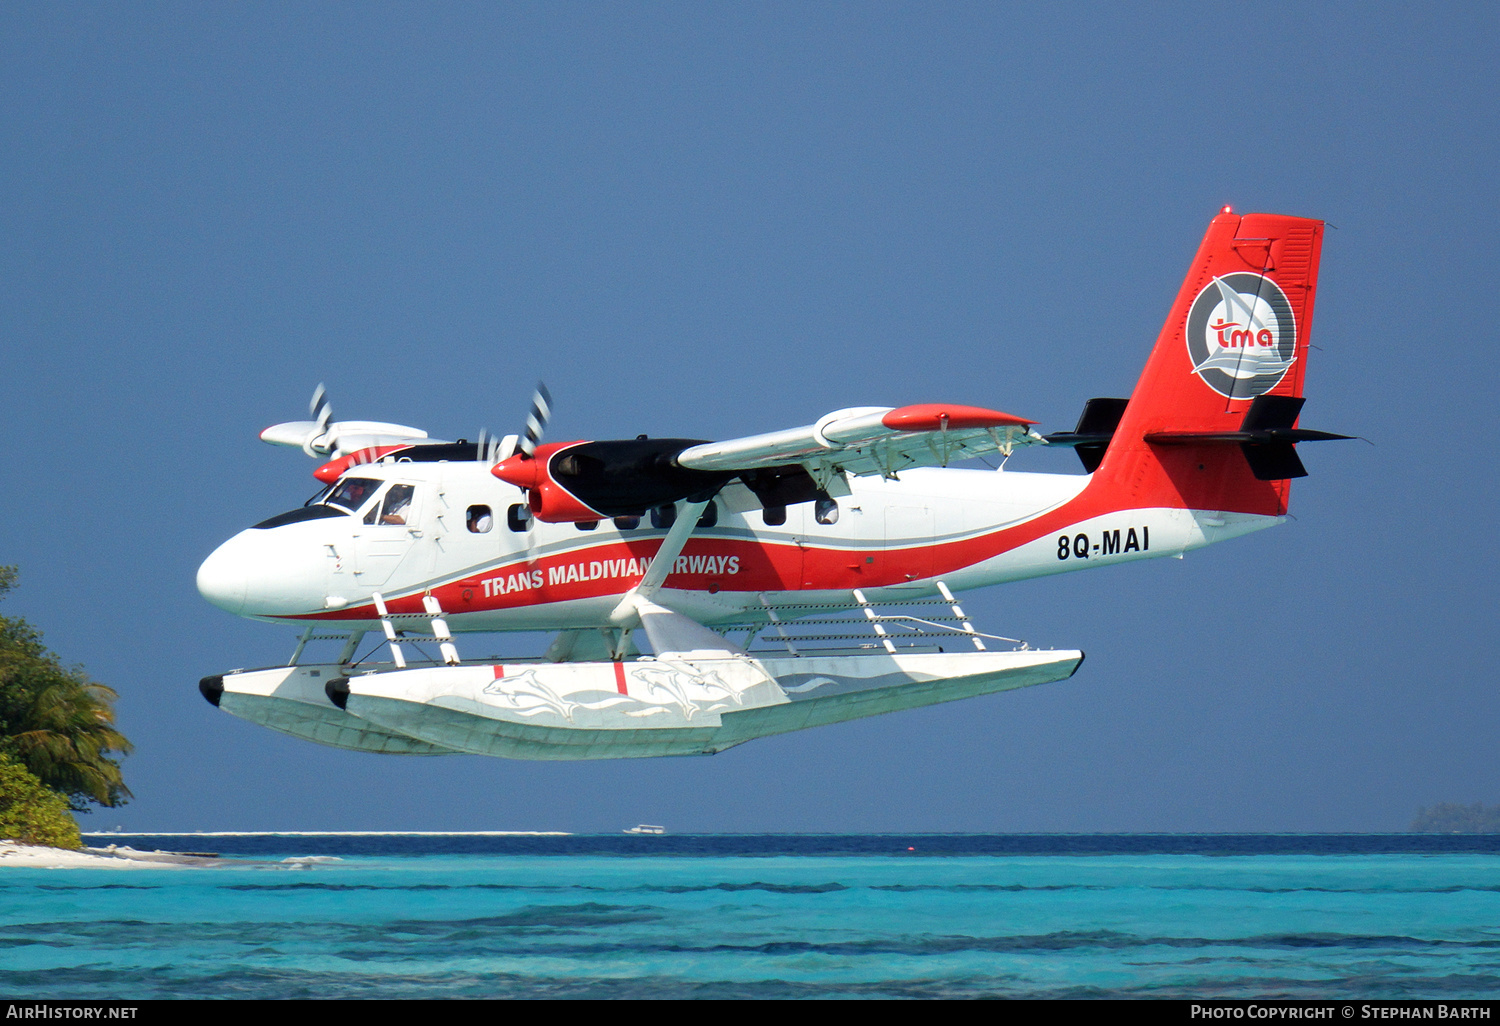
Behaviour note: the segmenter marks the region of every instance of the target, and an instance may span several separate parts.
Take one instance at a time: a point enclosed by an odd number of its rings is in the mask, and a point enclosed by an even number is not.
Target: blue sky
[[[23,571],[4,612],[32,620],[62,658],[118,689],[134,803],[87,822],[130,829],[616,829],[642,820],[687,830],[1375,830],[1404,828],[1422,804],[1499,799],[1494,445],[1497,81],[1500,14],[1492,5],[508,4],[27,5],[0,9],[0,384],[6,516],[0,558]],[[196,595],[195,567],[221,540],[313,492],[312,461],[255,440],[267,423],[301,417],[314,384],[328,382],[337,415],[417,424],[444,438],[518,427],[534,381],[545,378],[557,402],[553,437],[727,437],[801,424],[840,406],[945,400],[1006,409],[1065,431],[1087,398],[1131,388],[1208,220],[1222,204],[1328,220],[1304,424],[1370,439],[1310,448],[1287,526],[1189,556],[990,589],[965,600],[983,628],[1090,655],[1069,682],[756,742],[712,758],[542,765],[473,758],[395,759],[326,750],[232,719],[201,701],[199,676],[286,659],[293,631],[232,619]],[[1070,453],[1024,453],[1025,469],[1075,472]]]

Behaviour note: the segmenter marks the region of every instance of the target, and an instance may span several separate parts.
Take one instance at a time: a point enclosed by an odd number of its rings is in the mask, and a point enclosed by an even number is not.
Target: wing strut
[[[713,497],[709,496],[702,501],[681,500],[675,504],[676,518],[640,583],[625,596],[615,613],[619,613],[627,601],[637,597],[649,599],[660,588],[697,524],[699,518]]]
[[[656,653],[704,652],[743,654],[743,650],[732,642],[689,617],[653,602],[653,596],[659,591],[713,496],[698,501],[684,500],[675,503],[676,518],[640,583],[623,597],[611,614],[610,620],[620,628],[614,659],[623,658],[631,630],[638,625],[643,629]]]
[[[881,621],[867,600],[861,589],[853,589],[852,594],[867,619],[871,623],[876,634],[888,653],[893,654],[897,651]]]
[[[440,605],[437,598],[429,592],[423,595],[424,610],[431,616],[431,626],[435,637],[439,642],[439,646],[445,665],[460,665],[461,661],[458,655]]]
[[[382,594],[376,591],[372,597],[384,634],[389,645],[394,662],[398,669],[406,669],[406,662],[396,632],[389,617],[389,613]]]

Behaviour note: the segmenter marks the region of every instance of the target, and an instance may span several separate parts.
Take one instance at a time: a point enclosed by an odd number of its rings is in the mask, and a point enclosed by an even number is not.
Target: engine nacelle
[[[536,518],[548,523],[588,522],[604,519],[606,515],[592,508],[555,480],[552,475],[552,463],[563,451],[587,444],[579,441],[564,443],[554,443],[538,447],[532,457],[520,452],[490,468],[493,476],[526,492],[529,510]]]
[[[675,463],[675,455],[698,441],[690,439],[649,439],[642,437],[633,440],[555,443],[538,447],[532,457],[517,453],[491,469],[492,475],[527,492],[528,504],[534,516],[548,523],[577,522],[644,514],[648,509],[698,495],[712,495],[736,475],[732,472],[706,472],[681,467]]]
[[[546,523],[571,523],[604,520],[604,515],[584,504],[564,488],[550,479],[545,479],[528,491],[528,506],[533,516]]]

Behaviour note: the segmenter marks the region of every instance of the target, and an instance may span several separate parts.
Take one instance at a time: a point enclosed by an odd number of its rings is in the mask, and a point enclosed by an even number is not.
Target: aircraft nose
[[[327,559],[323,557],[315,538],[301,537],[305,533],[280,529],[250,529],[228,540],[210,555],[199,568],[196,581],[200,593],[211,603],[235,615],[250,616],[295,615],[323,609],[327,581]]]
[[[249,568],[233,539],[214,551],[202,564],[197,572],[196,583],[201,595],[209,602],[235,615],[240,614],[244,607],[249,576]]]

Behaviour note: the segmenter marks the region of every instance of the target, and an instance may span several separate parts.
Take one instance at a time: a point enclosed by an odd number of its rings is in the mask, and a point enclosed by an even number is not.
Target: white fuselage
[[[565,629],[606,624],[620,597],[638,583],[667,532],[665,523],[601,520],[591,529],[524,518],[525,493],[494,478],[482,462],[389,462],[355,467],[343,478],[374,482],[352,513],[325,505],[322,517],[243,531],[216,550],[200,567],[197,586],[210,601],[234,614],[286,624],[320,621],[331,627],[370,627],[375,595],[395,611],[420,612],[423,595],[436,596],[454,631]],[[785,507],[785,522],[773,525],[760,508],[732,512],[721,497],[713,508],[714,523],[696,528],[661,590],[659,601],[706,624],[742,620],[778,600],[817,601],[819,593],[845,598],[855,588],[872,598],[932,593],[939,580],[955,591],[1105,564],[1177,553],[1277,523],[1282,518],[1168,508],[1110,509],[1088,500],[1089,476],[958,469],[912,469],[895,480],[855,476],[834,507],[810,502]],[[409,485],[410,503],[395,516],[381,515],[399,487]]]

